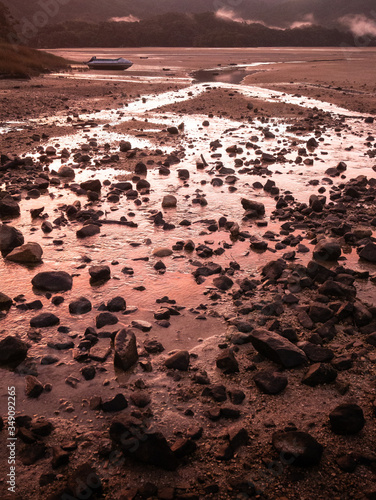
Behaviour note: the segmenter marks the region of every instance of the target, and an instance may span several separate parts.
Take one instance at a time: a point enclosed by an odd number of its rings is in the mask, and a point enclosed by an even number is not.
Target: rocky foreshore
[[[0,465],[2,498],[59,500],[71,498],[152,499],[369,499],[375,499],[376,337],[376,282],[375,127],[372,115],[346,117],[302,106],[263,102],[234,91],[207,86],[201,95],[138,113],[118,105],[105,117],[91,109],[58,109],[54,124],[35,121],[31,130],[5,132],[1,139],[0,246],[2,262],[0,361],[4,387],[16,386],[16,495],[8,490],[6,460]],[[5,458],[8,427],[6,409],[2,410],[0,439]],[[112,86],[110,99],[124,98],[124,89]],[[11,138],[18,138],[17,150],[10,151]],[[51,135],[63,125],[64,135]]]

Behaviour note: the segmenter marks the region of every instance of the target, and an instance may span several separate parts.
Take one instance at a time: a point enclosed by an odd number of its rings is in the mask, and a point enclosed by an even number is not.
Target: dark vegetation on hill
[[[43,48],[72,47],[132,47],[136,46],[205,47],[246,47],[269,46],[353,46],[355,42],[353,35],[342,31],[315,26],[291,29],[272,29],[260,24],[247,24],[219,19],[212,13],[203,13],[191,15],[171,13],[132,23],[122,22],[115,22],[92,23],[75,21],[63,23],[52,27],[48,26],[40,30],[37,35],[29,40],[31,46]]]
[[[69,64],[63,59],[47,53],[18,45],[10,42],[16,39],[15,32],[14,23],[7,8],[0,2],[0,78],[9,77],[26,77],[35,76],[44,73],[66,69]]]

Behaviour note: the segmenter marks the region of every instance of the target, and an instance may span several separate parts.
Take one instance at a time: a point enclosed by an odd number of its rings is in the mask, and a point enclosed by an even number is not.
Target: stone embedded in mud
[[[94,224],[88,224],[77,230],[76,234],[77,238],[84,238],[92,236],[100,233],[100,228],[98,225]]]
[[[9,364],[19,364],[26,358],[29,347],[26,343],[16,336],[8,336],[0,341],[0,365]]]
[[[138,162],[135,167],[135,174],[137,175],[146,176],[147,174],[147,166],[142,162]]]
[[[41,225],[41,229],[44,233],[48,233],[52,232],[53,228],[52,224],[48,221],[43,221]]]
[[[273,361],[282,365],[286,368],[292,368],[307,363],[307,358],[304,352],[288,340],[274,332],[261,329],[256,329],[249,334],[253,345],[258,352]]]
[[[5,217],[7,216],[12,217],[16,217],[20,215],[20,209],[19,205],[11,196],[6,193],[2,198],[0,194],[0,217]]]
[[[66,451],[65,451],[59,446],[53,446],[52,449],[52,455],[53,455],[51,463],[52,468],[55,469],[68,464],[69,462],[70,457],[70,453]]]
[[[0,311],[7,311],[9,310],[13,303],[12,299],[8,296],[5,294],[0,292]]]
[[[209,397],[213,399],[214,401],[219,402],[223,402],[227,400],[227,395],[225,386],[221,384],[216,384],[209,387],[204,388],[201,395],[204,397]],[[197,381],[197,377],[193,380]]]
[[[322,363],[317,363],[312,365],[302,379],[302,383],[309,386],[313,387],[317,385],[330,383],[335,381],[337,377],[337,371],[330,365]]]
[[[248,211],[249,210],[254,211],[259,215],[261,216],[265,214],[265,208],[264,204],[259,202],[250,200],[243,198],[242,197],[241,202],[243,209]]]
[[[124,395],[120,393],[106,401],[102,401],[101,405],[101,409],[105,412],[116,412],[121,411],[126,408],[128,407],[128,403]]]
[[[70,314],[85,314],[91,311],[92,307],[91,303],[88,299],[84,297],[81,297],[76,300],[70,303],[69,306],[69,310]]]
[[[176,458],[162,433],[148,428],[139,420],[135,418],[127,416],[128,417],[118,417],[113,420],[109,430],[111,438],[115,444],[120,445],[123,454],[133,460],[152,465],[168,470],[174,470],[179,466]]]
[[[7,254],[6,259],[14,262],[23,263],[37,263],[42,261],[43,249],[38,243],[34,242],[30,242],[17,247]]]
[[[92,179],[94,180],[90,180],[80,183],[80,187],[86,191],[90,191],[99,192],[101,191],[102,184],[101,186],[101,181],[97,179]]]
[[[167,128],[168,133],[172,135],[176,135],[179,134],[179,131],[177,127],[173,126]]]
[[[334,354],[332,350],[312,343],[304,341],[305,342],[299,342],[297,346],[304,351],[310,361],[314,363],[328,362],[332,360],[334,356]]]
[[[234,373],[239,372],[239,366],[234,354],[231,349],[226,349],[217,357],[216,362],[216,366],[225,374],[230,374]]]
[[[232,280],[227,276],[222,275],[213,279],[213,285],[219,289],[223,291],[226,291],[230,289],[233,285],[234,284]]]
[[[41,290],[53,292],[57,292],[70,290],[72,287],[72,278],[67,272],[61,271],[50,271],[38,273],[32,280],[32,285]]]
[[[367,243],[364,247],[359,250],[358,248],[358,252],[359,258],[363,259],[370,262],[376,262],[376,244],[371,242]]]
[[[323,451],[323,446],[316,441],[310,434],[298,431],[289,431],[287,432],[278,432],[273,434],[272,439],[272,444],[279,454],[280,452],[281,462],[285,465],[291,465],[301,467],[307,467],[317,465],[319,464]]]
[[[38,328],[54,326],[60,323],[60,322],[59,318],[55,315],[51,313],[41,313],[40,315],[36,316],[30,320],[30,326],[36,328]]]
[[[144,347],[147,352],[153,354],[159,353],[164,351],[165,350],[163,346],[158,340],[154,339],[149,339],[151,340],[145,340],[144,343]]]
[[[119,148],[121,152],[127,152],[131,150],[132,148],[131,142],[122,140],[119,145]]]
[[[58,176],[65,178],[74,178],[75,176],[75,172],[73,168],[66,165],[62,165],[59,169],[57,173]]]
[[[100,281],[109,280],[111,276],[111,272],[109,266],[93,266],[89,268],[89,273],[92,281]]]
[[[282,273],[286,267],[286,263],[283,259],[279,259],[277,260],[268,262],[262,269],[262,275],[269,279],[273,280],[277,280],[281,277]]]
[[[149,394],[144,391],[136,391],[131,394],[130,398],[132,402],[136,407],[140,408],[144,408],[150,404],[151,400]]]
[[[126,302],[123,297],[119,296],[117,296],[110,300],[107,304],[107,310],[111,312],[118,312],[126,310]]]
[[[169,256],[173,254],[173,252],[171,249],[164,247],[160,247],[162,248],[157,248],[153,251],[153,255],[157,257],[161,258]]]
[[[131,325],[132,327],[140,330],[144,332],[149,332],[152,328],[152,324],[146,321],[140,320],[132,320]]]
[[[313,211],[317,213],[322,212],[326,202],[326,197],[324,196],[318,196],[314,194],[310,196],[309,201],[309,205]]]
[[[264,370],[257,373],[254,378],[254,382],[261,392],[273,395],[281,393],[286,387],[288,383],[288,380],[286,376],[275,371],[271,370]]]
[[[320,303],[312,303],[310,307],[309,308],[308,314],[311,320],[315,323],[324,323],[333,317],[333,312],[331,308],[327,307]]]
[[[34,376],[30,375],[27,375],[25,379],[26,381],[26,385],[25,392],[27,397],[33,398],[37,398],[43,391],[43,386],[41,382]]]
[[[117,316],[109,312],[101,312],[96,318],[96,327],[99,329],[104,327],[104,326],[117,324],[119,320],[118,320]]]
[[[14,227],[10,226],[6,224],[0,225],[0,250],[3,255],[7,255],[10,252],[15,248],[21,246],[24,242],[24,238],[22,234],[19,230]]]
[[[356,404],[341,404],[334,409],[329,415],[330,423],[332,431],[336,434],[343,435],[350,435],[355,434],[361,431],[365,425],[365,421],[363,411],[361,407]]]
[[[177,200],[175,196],[171,195],[167,195],[163,197],[162,202],[162,207],[165,208],[175,208],[177,205]]]
[[[132,329],[121,329],[117,334],[114,341],[115,354],[114,355],[114,365],[119,368],[125,371],[132,367],[136,363],[138,359],[138,354],[136,340],[136,335]]]
[[[310,149],[314,149],[318,147],[320,145],[314,137],[311,137],[307,142],[307,148]]]
[[[189,366],[190,359],[189,356],[189,352],[187,351],[182,350],[168,357],[165,361],[165,366],[170,369],[176,369],[182,371],[187,371]]]
[[[186,169],[179,169],[178,171],[178,175],[179,179],[185,180],[189,179],[190,175],[189,171]]]
[[[341,247],[336,240],[326,239],[324,238],[318,242],[314,249],[313,254],[313,258],[317,260],[332,262],[337,260],[341,255]]]

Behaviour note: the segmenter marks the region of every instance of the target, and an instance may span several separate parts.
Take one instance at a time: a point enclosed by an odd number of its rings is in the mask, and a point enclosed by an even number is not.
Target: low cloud
[[[128,15],[130,16],[122,17],[113,17],[108,20],[111,22],[129,22],[131,23],[140,21],[140,19],[132,15]]]
[[[339,22],[346,27],[355,35],[359,37],[369,35],[376,36],[376,19],[369,18],[362,14],[356,15],[348,15],[343,17],[339,19]]]
[[[301,19],[303,20],[296,21],[290,25],[291,30],[292,29],[297,28],[303,28],[311,26],[315,24],[315,22],[314,15],[311,13],[306,15]]]
[[[216,17],[220,19],[246,24],[253,24],[255,23],[260,24],[266,27],[274,29],[282,29],[280,28],[275,26],[271,26],[260,20],[252,19],[246,19],[240,16],[232,10],[226,8],[222,8],[215,12]]]

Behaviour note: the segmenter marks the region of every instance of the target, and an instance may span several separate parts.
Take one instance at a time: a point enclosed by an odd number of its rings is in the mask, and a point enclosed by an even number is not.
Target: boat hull
[[[123,71],[131,67],[132,65],[112,64],[104,64],[98,63],[96,64],[87,64],[89,68],[89,69],[98,70],[108,70]]]

